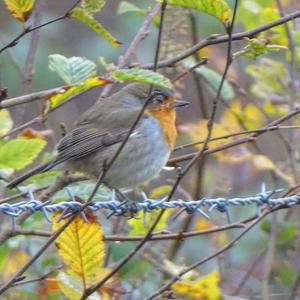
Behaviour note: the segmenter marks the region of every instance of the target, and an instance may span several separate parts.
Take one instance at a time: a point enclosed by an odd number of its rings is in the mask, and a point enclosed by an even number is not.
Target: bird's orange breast
[[[176,113],[175,109],[169,107],[166,107],[156,110],[147,111],[147,114],[151,116],[156,118],[160,123],[165,139],[166,142],[170,148],[171,149],[175,148],[175,144],[177,136],[177,130],[175,125],[176,117]]]

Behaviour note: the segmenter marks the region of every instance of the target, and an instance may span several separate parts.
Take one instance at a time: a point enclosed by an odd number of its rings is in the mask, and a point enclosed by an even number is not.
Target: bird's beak
[[[189,103],[188,101],[179,100],[175,100],[173,104],[172,103],[172,108],[175,108],[184,107],[190,104]]]

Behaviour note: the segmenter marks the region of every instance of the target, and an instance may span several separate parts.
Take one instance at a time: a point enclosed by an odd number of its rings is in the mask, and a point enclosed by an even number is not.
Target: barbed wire
[[[271,191],[266,191],[263,184],[261,190],[256,196],[233,198],[217,198],[211,199],[205,198],[193,201],[186,201],[182,199],[167,201],[167,197],[160,200],[149,199],[144,192],[141,193],[142,201],[133,203],[126,201],[117,201],[115,192],[113,191],[109,200],[105,201],[92,202],[86,209],[94,212],[98,210],[105,209],[111,211],[109,217],[113,215],[124,215],[127,213],[142,211],[146,213],[161,209],[179,208],[189,214],[198,213],[209,220],[209,213],[213,210],[227,213],[228,222],[231,223],[230,206],[239,206],[254,205],[259,208],[264,205],[272,207],[278,205],[283,205],[289,207],[295,205],[300,204],[300,196],[296,195],[285,197],[274,198],[272,196],[283,191],[282,189],[278,189]],[[65,201],[57,203],[52,203],[51,200],[44,202],[35,199],[31,190],[27,195],[28,200],[15,203],[4,203],[0,204],[0,213],[10,216],[13,220],[13,225],[17,217],[26,212],[33,213],[38,211],[43,213],[47,221],[52,222],[49,213],[62,211],[61,219],[66,217],[79,211],[83,204],[75,200],[69,189],[67,189],[72,201]],[[83,211],[81,215],[86,222],[88,222]],[[201,209],[206,207],[209,209],[207,213]]]

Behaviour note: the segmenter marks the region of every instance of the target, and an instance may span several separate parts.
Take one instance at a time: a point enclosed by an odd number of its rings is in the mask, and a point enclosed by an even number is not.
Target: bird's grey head
[[[143,83],[131,83],[124,87],[120,92],[122,92],[128,97],[123,97],[123,104],[130,106],[136,106],[140,107],[144,105],[147,100],[150,99],[150,102],[156,103],[159,105],[166,99],[170,96],[174,95],[174,90],[165,87],[159,86]]]

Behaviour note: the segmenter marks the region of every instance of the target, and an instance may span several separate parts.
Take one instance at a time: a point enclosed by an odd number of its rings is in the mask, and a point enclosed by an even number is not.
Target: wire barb
[[[179,208],[181,212],[184,211],[189,214],[198,213],[209,220],[209,213],[215,209],[226,214],[228,222],[232,222],[230,211],[230,206],[236,206],[255,205],[259,211],[261,206],[266,205],[272,207],[279,205],[283,205],[289,207],[295,205],[300,204],[300,196],[294,195],[282,198],[274,198],[274,195],[284,191],[281,189],[276,189],[272,191],[266,191],[265,187],[263,184],[260,191],[256,196],[236,198],[221,198],[209,199],[205,198],[194,201],[187,201],[180,199],[170,201],[166,201],[167,197],[159,200],[149,199],[143,191],[141,195],[142,202],[136,202],[135,207],[136,212],[141,211],[145,214],[156,210],[163,209]],[[0,204],[0,213],[10,216],[14,225],[15,219],[23,213],[33,213],[37,211],[41,211],[47,221],[52,222],[49,214],[58,211],[63,212],[60,219],[65,218],[79,211],[81,207],[84,203],[77,202],[69,189],[67,191],[70,197],[71,201],[66,201],[57,203],[53,203],[49,199],[46,203],[35,199],[32,190],[28,192],[27,197],[28,201],[23,201],[12,204],[6,203]],[[92,211],[96,211],[101,209],[110,210],[111,212],[108,217],[115,215],[125,215],[130,212],[130,206],[126,205],[127,201],[118,202],[116,199],[114,190],[109,200],[105,201],[92,202],[86,209]],[[202,208],[208,208],[208,213],[204,212]],[[81,216],[87,222],[84,212]]]

